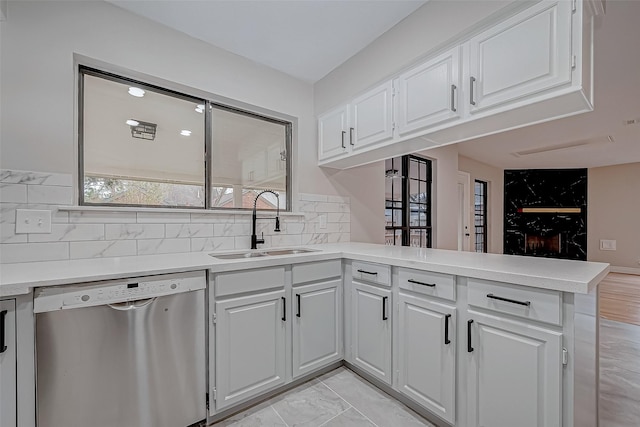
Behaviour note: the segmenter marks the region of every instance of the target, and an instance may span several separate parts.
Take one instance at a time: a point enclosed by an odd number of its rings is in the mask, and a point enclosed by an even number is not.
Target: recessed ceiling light
[[[198,104],[195,109],[195,111],[199,113],[203,113],[204,111],[205,106],[202,104]]]
[[[183,136],[190,136],[192,132],[189,130],[181,130],[180,134]]]
[[[131,95],[135,97],[142,97],[145,95],[145,91],[143,89],[136,87],[129,87],[128,92]]]
[[[133,119],[128,119],[127,121],[126,119],[126,124],[130,126],[138,126],[139,124],[139,122]]]

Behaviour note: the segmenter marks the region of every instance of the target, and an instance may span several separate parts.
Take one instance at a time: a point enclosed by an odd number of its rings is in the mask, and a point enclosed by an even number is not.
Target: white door
[[[467,390],[468,402],[468,427],[560,427],[562,422],[562,333],[535,326],[469,311],[470,324],[467,324],[467,338],[472,337],[466,344],[469,365]]]
[[[338,290],[341,283],[340,279],[294,288],[292,292],[293,350],[293,374],[294,378],[308,373],[331,363],[342,359],[342,351],[341,298]]]
[[[454,307],[400,292],[399,297],[399,334],[397,344],[397,355],[398,387],[400,391],[451,424],[455,424],[455,372],[456,342],[455,338],[456,322],[456,311]]]
[[[470,216],[470,211],[469,207],[470,201],[470,176],[468,173],[459,171],[458,174],[458,251],[469,251],[471,247]]]
[[[349,126],[349,105],[344,105],[319,117],[318,122],[318,154],[319,160],[322,160],[338,156],[347,152],[349,144],[348,138]]]
[[[392,111],[393,89],[392,82],[390,81],[373,89],[352,101],[351,108],[351,114],[352,126],[349,130],[348,140],[352,146],[352,150],[357,150],[373,144],[392,139],[393,135],[393,122]]]
[[[3,338],[0,342],[0,426],[5,427],[17,427],[16,400],[17,391],[16,354],[16,325],[15,300],[2,300],[0,303],[0,334]]]
[[[469,86],[470,96],[468,100],[471,113],[482,111],[490,107],[495,107],[520,100],[534,94],[571,82],[571,47],[572,1],[544,1],[506,20],[473,38],[469,42],[470,56],[469,60],[470,74]]]
[[[215,325],[216,347],[215,361],[216,371],[216,409],[220,410],[262,393],[267,390],[283,384],[285,380],[285,313],[285,291],[282,290],[220,301],[215,303],[217,321]]]
[[[398,81],[398,132],[403,134],[452,120],[460,117],[460,109],[458,103],[458,96],[461,91],[459,66],[460,48],[456,47],[451,50],[411,70],[400,75]]]
[[[387,384],[391,385],[391,291],[373,286],[353,281],[352,285],[351,312],[352,334],[351,338],[352,352],[352,359],[354,364]]]

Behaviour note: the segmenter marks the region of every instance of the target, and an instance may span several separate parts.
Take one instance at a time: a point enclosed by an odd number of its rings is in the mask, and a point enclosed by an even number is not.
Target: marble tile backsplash
[[[0,263],[26,262],[187,252],[248,249],[250,245],[251,215],[244,214],[200,212],[177,212],[60,210],[59,207],[73,205],[72,175],[10,170],[0,170]],[[258,219],[257,233],[264,233],[265,243],[262,247],[279,247],[350,241],[350,200],[344,197],[313,194],[299,194],[297,214],[281,215],[281,233],[273,232],[274,222],[269,219]],[[52,211],[52,232],[45,234],[15,234],[16,209],[44,209]],[[263,214],[269,218],[273,214]]]

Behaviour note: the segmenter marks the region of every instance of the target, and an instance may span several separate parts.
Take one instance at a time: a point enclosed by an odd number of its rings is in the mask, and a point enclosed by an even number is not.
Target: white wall
[[[491,253],[503,254],[503,234],[504,212],[504,170],[463,156],[459,156],[458,161],[458,166],[459,170],[470,174],[471,188],[469,200],[469,211],[471,214],[472,231],[473,231],[474,196],[473,191],[474,180],[481,180],[488,183],[487,206],[487,216],[488,228],[487,233],[488,239],[487,250]],[[471,245],[475,243],[475,235],[471,232],[472,238]]]

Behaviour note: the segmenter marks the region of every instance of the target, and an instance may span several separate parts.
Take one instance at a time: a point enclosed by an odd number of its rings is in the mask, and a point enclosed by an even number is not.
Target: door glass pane
[[[133,84],[87,74],[83,74],[82,149],[82,167],[84,178],[83,204],[92,204],[203,207],[205,203],[204,190],[205,179],[204,166],[204,116],[194,111],[200,100],[189,100],[149,88],[138,87]]]

